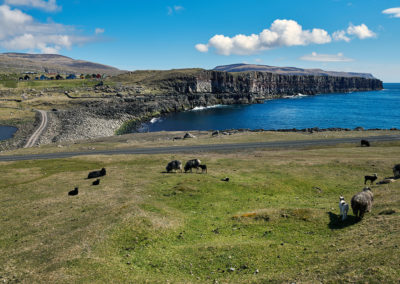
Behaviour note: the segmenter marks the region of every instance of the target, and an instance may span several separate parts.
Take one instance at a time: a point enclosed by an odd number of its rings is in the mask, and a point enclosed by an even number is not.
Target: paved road
[[[38,128],[32,135],[29,139],[24,147],[24,148],[28,148],[34,146],[36,143],[38,139],[47,125],[48,120],[47,117],[47,112],[46,112],[42,110],[38,110],[38,111],[41,115],[41,123]]]
[[[91,155],[116,155],[139,154],[160,154],[183,153],[213,152],[218,151],[236,151],[259,148],[282,148],[286,149],[291,148],[302,148],[310,146],[329,146],[344,143],[353,143],[359,147],[361,139],[366,139],[373,143],[373,142],[394,141],[400,141],[400,135],[386,135],[384,136],[379,136],[348,138],[312,140],[283,141],[250,143],[228,144],[198,145],[192,146],[179,146],[163,147],[141,148],[131,148],[108,150],[91,150],[73,152],[53,153],[49,153],[29,155],[0,156],[0,161],[12,161],[31,160],[46,159],[67,158],[76,156]]]

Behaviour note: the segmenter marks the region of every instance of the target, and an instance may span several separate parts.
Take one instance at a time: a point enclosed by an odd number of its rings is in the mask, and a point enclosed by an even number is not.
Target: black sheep
[[[100,183],[100,179],[96,179],[98,180],[93,181],[92,185],[99,185]]]
[[[207,173],[207,167],[204,163],[204,165],[199,165],[200,169],[201,168],[203,174],[204,172]]]
[[[378,177],[376,173],[374,175],[370,176],[368,175],[364,177],[365,181],[364,185],[365,184],[368,182],[366,181],[369,181],[371,182],[372,185],[374,181],[377,180]]]
[[[361,147],[365,146],[366,147],[370,147],[370,145],[369,141],[363,139],[362,141],[361,139]]]
[[[68,194],[69,196],[73,196],[78,195],[78,187],[75,187],[74,190],[69,191]]]
[[[93,171],[88,174],[88,179],[96,178],[101,177],[106,175],[106,170],[107,169],[103,168],[99,171]]]

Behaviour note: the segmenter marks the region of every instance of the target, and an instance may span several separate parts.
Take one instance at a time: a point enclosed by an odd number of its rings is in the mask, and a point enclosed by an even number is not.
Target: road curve
[[[329,139],[313,140],[278,141],[270,142],[243,143],[233,144],[220,144],[204,145],[182,146],[159,147],[139,148],[131,148],[107,150],[91,150],[72,152],[51,153],[24,155],[0,156],[0,161],[15,161],[30,160],[49,159],[68,158],[77,156],[94,155],[121,155],[144,154],[160,154],[183,153],[213,152],[220,151],[237,151],[249,149],[264,148],[281,148],[285,149],[294,148],[302,148],[312,146],[330,146],[345,143],[351,143],[359,147],[361,139],[366,139],[371,142],[377,142],[400,141],[400,135],[387,135],[383,136],[360,137],[346,138]]]
[[[23,147],[26,148],[33,147],[36,143],[38,139],[47,125],[48,120],[47,117],[47,112],[42,110],[37,110],[41,115],[41,123],[38,128],[32,135],[28,140],[25,146]]]

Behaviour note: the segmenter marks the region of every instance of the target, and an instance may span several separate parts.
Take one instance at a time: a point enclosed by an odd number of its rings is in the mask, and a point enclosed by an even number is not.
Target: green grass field
[[[0,199],[1,205],[0,230],[0,281],[31,283],[248,283],[282,282],[287,283],[343,282],[362,283],[397,283],[400,279],[400,182],[372,186],[375,198],[372,210],[359,223],[351,214],[345,222],[340,222],[338,203],[341,193],[349,203],[352,195],[363,189],[363,175],[376,172],[380,178],[392,175],[391,168],[399,162],[400,144],[392,143],[366,148],[348,146],[311,149],[274,150],[192,154],[117,156],[93,156],[65,159],[0,163]],[[208,165],[208,174],[163,174],[166,163],[173,159],[187,160],[196,157]],[[107,175],[96,188],[85,178],[90,170],[98,169],[107,167]],[[71,198],[66,193],[79,185],[80,195]],[[394,210],[394,214],[379,214],[389,209]],[[229,176],[230,182],[220,181]]]

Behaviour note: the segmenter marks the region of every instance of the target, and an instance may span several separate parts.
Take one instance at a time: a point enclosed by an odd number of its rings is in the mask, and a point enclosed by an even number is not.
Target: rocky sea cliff
[[[221,104],[246,104],[261,103],[266,100],[299,94],[312,95],[327,93],[378,90],[383,88],[382,82],[377,79],[371,79],[356,77],[310,76],[285,75],[254,71],[239,73],[232,73],[217,71],[203,70],[193,75],[182,74],[171,78],[163,78],[157,81],[162,94],[140,94],[136,85],[123,85],[118,87],[102,86],[94,87],[94,92],[99,96],[88,100],[76,100],[74,108],[63,110],[55,110],[49,113],[49,124],[39,141],[39,144],[54,142],[71,142],[76,140],[121,134],[134,130],[140,123],[150,120],[152,117],[193,108]]]

